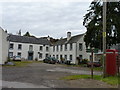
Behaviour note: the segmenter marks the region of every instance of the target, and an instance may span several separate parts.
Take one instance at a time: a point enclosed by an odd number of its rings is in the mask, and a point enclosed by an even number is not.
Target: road
[[[57,64],[57,65],[42,63],[32,63],[27,66],[21,67],[3,67],[2,70],[2,77],[3,83],[2,81],[2,86],[8,88],[32,88],[30,87],[37,88],[111,88],[114,86],[111,86],[103,82],[95,80],[90,79],[88,80],[84,79],[76,80],[61,80],[60,78],[64,77],[65,76],[73,75],[84,74],[90,74],[90,69],[81,67],[65,67],[67,66]],[[94,72],[95,75],[99,75],[103,73],[100,72]]]

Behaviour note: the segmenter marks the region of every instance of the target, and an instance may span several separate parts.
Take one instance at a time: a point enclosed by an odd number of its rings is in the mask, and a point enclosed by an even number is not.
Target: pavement
[[[84,79],[76,80],[61,80],[60,78],[71,75],[86,74],[90,74],[90,69],[86,67],[67,67],[63,65],[55,64],[37,63],[32,63],[27,66],[21,67],[3,67],[2,70],[2,87],[5,88],[117,88],[117,86],[112,86],[100,81],[90,79],[88,80]],[[101,75],[102,73],[103,72],[94,71],[94,75]]]

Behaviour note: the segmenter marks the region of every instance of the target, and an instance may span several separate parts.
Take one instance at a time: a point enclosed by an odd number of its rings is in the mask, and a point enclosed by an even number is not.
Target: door
[[[28,60],[33,60],[33,52],[28,52]]]

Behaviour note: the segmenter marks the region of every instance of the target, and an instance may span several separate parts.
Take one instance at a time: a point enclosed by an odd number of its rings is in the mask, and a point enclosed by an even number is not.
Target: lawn
[[[69,67],[86,67],[87,69],[87,66],[86,64],[74,65],[69,65],[63,64],[64,66]],[[103,68],[101,67],[93,67],[93,70],[96,71],[103,71]],[[90,70],[91,68],[92,67],[88,67]]]
[[[94,75],[93,79],[96,80],[102,81],[108,83],[106,84],[114,85],[118,85],[118,77],[116,76],[112,76],[104,78],[100,75]],[[89,75],[70,75],[72,76],[67,76],[60,79],[65,80],[71,80],[84,79],[91,79],[91,76]],[[120,84],[120,83],[119,82],[119,84]]]

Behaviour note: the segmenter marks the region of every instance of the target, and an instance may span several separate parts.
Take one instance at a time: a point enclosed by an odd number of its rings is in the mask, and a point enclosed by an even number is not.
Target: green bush
[[[12,60],[9,56],[7,59],[7,62],[13,61]]]
[[[80,63],[81,64],[87,64],[88,60],[89,59],[82,59]]]

